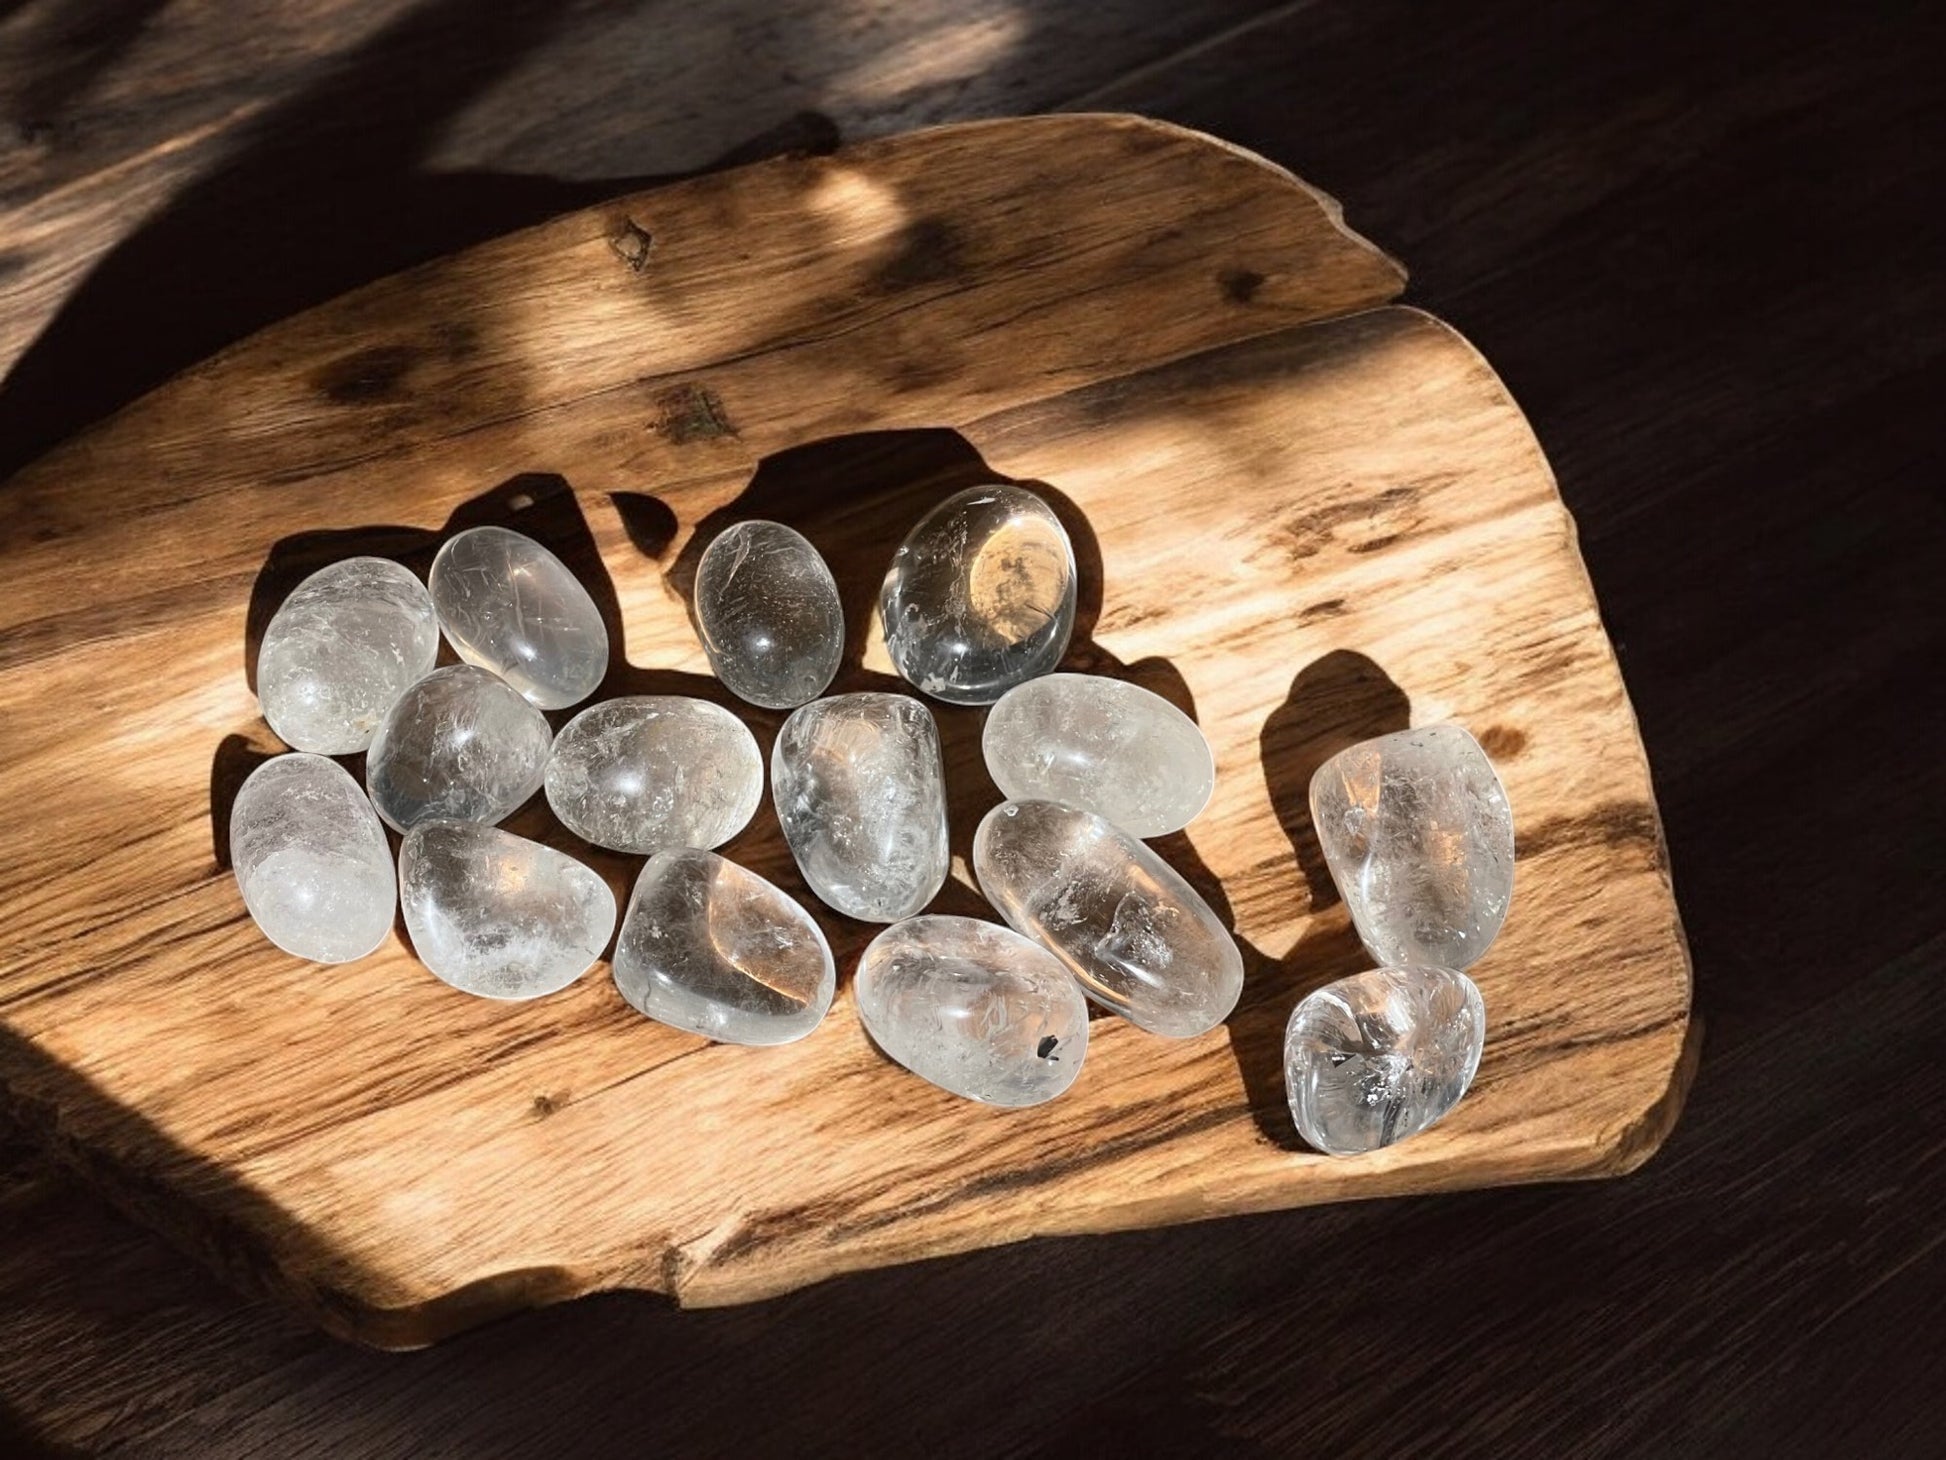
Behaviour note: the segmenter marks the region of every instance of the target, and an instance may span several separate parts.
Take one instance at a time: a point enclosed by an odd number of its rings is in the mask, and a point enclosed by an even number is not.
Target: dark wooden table
[[[470,0],[5,0],[0,29],[0,473],[242,333],[364,280],[658,175],[954,118],[1065,108],[1142,110],[1249,145],[1340,196],[1352,223],[1414,267],[1409,298],[1458,324],[1500,369],[1552,455],[1639,712],[1656,774],[1708,1037],[1690,1108],[1663,1154],[1629,1180],[1295,1212],[1143,1234],[1041,1243],[856,1277],[745,1309],[687,1314],[621,1295],[525,1315],[410,1357],[344,1348],[267,1304],[237,1298],[0,1129],[0,1453],[325,1456],[724,1454],[1938,1455],[1946,1452],[1946,1011],[1942,436],[1946,370],[1940,26],[1911,5],[1487,4],[1103,0],[738,0],[701,4]]]

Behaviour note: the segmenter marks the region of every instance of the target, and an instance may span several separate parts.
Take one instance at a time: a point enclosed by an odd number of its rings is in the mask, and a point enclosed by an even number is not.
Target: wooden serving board
[[[1445,324],[1392,301],[1403,272],[1290,175],[1211,139],[1131,117],[1071,116],[959,126],[703,178],[582,212],[378,283],[239,343],[0,487],[0,764],[12,811],[0,824],[0,1076],[11,1105],[127,1205],[241,1280],[285,1291],[334,1331],[387,1347],[422,1344],[500,1311],[604,1288],[643,1288],[695,1305],[749,1301],[847,1271],[1048,1234],[1088,1233],[1356,1197],[1624,1172],[1650,1155],[1674,1121],[1690,1068],[1689,973],[1643,750],[1566,514],[1536,440],[1486,362]],[[320,969],[279,954],[248,921],[226,862],[227,806],[244,774],[277,746],[258,716],[249,670],[264,620],[304,572],[357,551],[424,564],[444,531],[501,520],[548,541],[592,587],[618,653],[603,693],[688,692],[718,699],[683,594],[708,533],[744,515],[791,521],[826,553],[845,592],[853,640],[837,690],[894,684],[870,606],[893,545],[940,496],[995,473],[1039,485],[1070,523],[1083,573],[1082,615],[1069,665],[1131,676],[1194,711],[1218,753],[1218,792],[1197,823],[1158,846],[1232,920],[1249,967],[1243,1003],[1225,1028],[1178,1042],[1099,1018],[1082,1080],[1051,1106],[1008,1112],[955,1100],[876,1055],[854,1015],[848,975],[872,928],[834,916],[804,895],[768,806],[727,852],[807,898],[841,959],[839,1001],[813,1037],[780,1050],[714,1046],[635,1016],[600,966],[564,994],[517,1006],[474,1000],[437,983],[397,939],[359,964]],[[1306,1152],[1283,1102],[1280,1031],[1304,991],[1367,965],[1329,884],[1303,804],[1310,771],[1351,739],[1450,717],[1472,727],[1499,763],[1517,816],[1518,884],[1506,931],[1478,967],[1490,1036],[1473,1093],[1433,1132],[1358,1160]],[[938,909],[979,911],[964,859],[976,819],[997,798],[978,757],[979,712],[941,706],[957,863]],[[583,852],[625,897],[637,860]],[[539,805],[511,825],[574,847]],[[751,715],[766,748],[778,717]]]

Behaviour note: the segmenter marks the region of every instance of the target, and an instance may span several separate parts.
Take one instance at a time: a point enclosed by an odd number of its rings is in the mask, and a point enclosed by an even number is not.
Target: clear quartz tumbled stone
[[[613,893],[600,875],[565,853],[497,828],[461,821],[436,821],[417,824],[405,837],[399,859],[400,900],[415,953],[431,972],[448,984],[467,993],[500,1000],[526,1000],[555,992],[579,978],[598,959],[614,928],[617,909]]]
[[[680,696],[631,696],[602,701],[577,714],[557,736],[544,774],[547,800],[561,822],[582,839],[618,851],[648,855],[675,845],[714,849],[746,827],[763,798],[763,760],[752,733],[734,714],[704,700]]]
[[[393,927],[396,887],[390,850],[374,810],[354,778],[333,760],[315,754],[295,753],[275,757],[257,768],[240,787],[232,807],[229,830],[230,859],[247,909],[266,937],[289,954],[319,963],[345,963],[375,951]]]
[[[1477,986],[1462,972],[1424,965],[1416,968],[1383,968],[1341,979],[1311,993],[1297,1005],[1287,1026],[1284,1057],[1287,1094],[1299,1132],[1310,1145],[1329,1155],[1354,1155],[1387,1146],[1426,1129],[1449,1112],[1469,1089],[1481,1058],[1485,1032],[1484,1006]]]
[[[329,755],[352,754],[366,749],[381,719],[403,692],[435,666],[440,634],[428,591],[411,571],[387,558],[356,557],[328,565],[303,580],[282,603],[264,631],[257,659],[257,689],[264,718],[278,736],[295,749]]]
[[[1206,806],[1214,787],[1214,762],[1210,747],[1196,723],[1167,701],[1135,684],[1098,675],[1052,673],[1028,681],[1008,691],[989,711],[983,733],[983,754],[989,771],[1003,795],[1012,800],[1055,800],[1097,813],[1137,838],[1157,837],[1182,829]]]
[[[916,525],[897,550],[881,590],[880,606],[887,649],[901,676],[927,694],[954,704],[988,704],[1021,682],[1054,669],[1067,649],[1077,607],[1076,567],[1069,536],[1050,507],[1031,491],[997,482],[969,489],[944,500]]]
[[[799,868],[813,892],[836,911],[867,921],[893,922],[919,912],[939,891],[950,868],[946,799],[939,737],[931,712],[918,700],[900,694],[860,693],[817,700],[794,711],[780,730],[772,752],[773,795],[782,829]]]
[[[861,957],[854,982],[859,1015],[871,1037],[892,1058],[920,1077],[966,1098],[1011,1108],[1041,1104],[1067,1091],[1078,1075],[1088,1047],[1088,1015],[1083,995],[1063,964],[1038,944],[994,923],[957,916],[920,916],[897,923],[876,937]]]
[[[1013,928],[1045,945],[1070,969],[1089,998],[1152,1033],[1187,1038],[1208,1031],[1228,1017],[1241,993],[1244,966],[1236,944],[1208,904],[1150,848],[1094,813],[1047,801],[1006,802],[989,811],[975,834],[974,866],[982,892]]]
[[[648,1017],[720,1042],[774,1046],[806,1037],[822,1020],[835,994],[835,963],[821,929],[801,906],[764,878],[709,851],[675,848],[655,855],[645,866],[632,893],[613,959],[613,979],[626,1002]]]
[[[836,580],[816,548],[798,532],[778,522],[755,520],[733,524],[712,541],[698,565],[693,600],[703,644],[716,676],[741,699],[764,708],[789,709],[822,695],[837,673],[844,650],[844,618]]]
[[[367,788],[379,815],[396,830],[405,831],[422,821],[448,819],[495,824],[520,807],[541,787],[553,736],[542,714],[497,676],[466,663],[437,669],[413,685],[386,714],[366,756]]]
[[[1479,743],[1464,728],[1449,724],[1402,731],[1362,742],[1338,754],[1315,773],[1310,786],[1311,814],[1330,872],[1365,946],[1380,965],[1466,968],[1482,956],[1499,932],[1510,902],[1514,869],[1514,830],[1505,790]]]
[[[430,572],[430,590],[442,630],[462,661],[493,671],[539,709],[560,709],[577,703],[596,690],[607,672],[609,649],[606,627],[590,594],[561,560],[536,540],[500,526],[481,526],[460,533],[441,546]]]

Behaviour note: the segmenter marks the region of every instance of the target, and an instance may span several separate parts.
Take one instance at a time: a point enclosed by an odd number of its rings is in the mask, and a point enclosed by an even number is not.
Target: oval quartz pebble
[[[1008,799],[1058,801],[1097,813],[1136,837],[1162,836],[1184,828],[1206,806],[1214,788],[1214,761],[1209,745],[1196,723],[1166,700],[1134,684],[1102,676],[1058,673],[1037,677],[1008,691],[989,712],[983,732],[983,758],[997,786]]]
[[[974,867],[983,893],[1013,928],[1043,944],[1071,970],[1088,997],[1152,1033],[1188,1038],[1211,1030],[1231,1013],[1241,993],[1244,966],[1235,943],[1207,903],[1150,848],[1096,814],[1047,801],[1005,802],[988,813],[975,834]]]
[[[481,526],[460,533],[441,546],[430,572],[431,595],[442,630],[461,660],[496,673],[539,709],[563,709],[584,699],[598,687],[607,671],[609,646],[603,619],[589,593],[562,561],[536,540],[500,526]]]
[[[496,824],[526,802],[542,785],[553,734],[541,713],[493,673],[465,663],[437,669],[414,684],[389,711],[374,737],[366,760],[367,786],[374,806],[387,824],[402,832],[423,821],[447,819]]]
[[[764,878],[714,853],[697,849],[672,849],[650,858],[634,887],[613,958],[613,978],[628,1004],[652,1019],[723,1042],[774,1046],[804,1038],[823,1020],[835,993],[835,962],[821,929],[801,906]]]
[[[711,542],[698,567],[693,601],[703,644],[716,676],[741,699],[764,708],[784,709],[799,706],[822,694],[836,675],[844,650],[844,617],[835,578],[816,548],[798,532],[778,522],[755,520],[733,524]]]
[[[997,483],[968,489],[944,500],[917,524],[897,550],[881,590],[880,606],[887,649],[900,675],[928,695],[955,704],[990,704],[1015,685],[1055,668],[1066,651],[1074,623],[1077,598],[1075,562],[1068,534],[1044,500],[1019,486]]]
[[[938,893],[950,868],[945,784],[937,726],[925,704],[901,694],[861,693],[820,699],[793,712],[780,730],[772,752],[773,793],[781,826],[796,863],[814,893],[838,912],[867,921],[893,922],[918,912]]]
[[[763,761],[752,733],[734,714],[704,700],[679,696],[630,696],[603,701],[577,714],[557,736],[545,770],[546,799],[563,824],[584,840],[618,851],[648,855],[675,846],[714,848],[743,830],[763,799]]]
[[[298,957],[327,965],[348,962],[376,950],[393,926],[396,890],[391,854],[377,816],[354,778],[333,760],[315,754],[296,753],[274,757],[257,768],[240,787],[232,807],[229,832],[230,859],[246,906],[260,929],[278,947]]]
[[[918,916],[893,925],[875,938],[861,957],[854,984],[860,1018],[876,1043],[894,1060],[922,1078],[969,1099],[1009,1107],[1038,1105],[1065,1092],[1078,1076],[1088,1045],[1088,1015],[1084,998],[1066,967],[1043,947],[1002,926],[963,916]]]
[[[1287,1025],[1284,1056],[1287,1095],[1299,1132],[1309,1144],[1328,1155],[1353,1155],[1377,1149],[1421,1132],[1447,1114],[1469,1089],[1481,1058],[1485,1034],[1484,1006],[1477,986],[1463,972],[1422,965],[1414,968],[1383,968],[1341,979],[1312,992],[1297,1005]]]
[[[258,652],[256,681],[261,709],[272,730],[292,748],[331,756],[365,751],[384,714],[406,689],[435,666],[439,631],[430,595],[411,570],[387,559],[358,556],[328,565],[303,580],[284,601],[266,627]]]
[[[1512,819],[1504,787],[1480,744],[1461,726],[1446,724],[1397,732],[1358,743],[1337,754],[1314,774],[1308,794],[1312,819],[1331,874],[1366,948],[1380,965],[1467,968],[1479,959],[1498,935],[1511,901],[1515,851]]]
[[[606,882],[590,868],[562,852],[497,828],[470,822],[444,820],[419,823],[404,837],[399,860],[400,900],[416,956],[442,981],[467,993],[500,1000],[525,1000],[556,992],[578,979],[599,957],[615,927],[616,901]]]

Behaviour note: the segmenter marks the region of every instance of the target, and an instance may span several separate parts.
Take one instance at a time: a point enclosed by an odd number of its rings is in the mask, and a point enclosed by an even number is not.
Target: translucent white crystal
[[[875,938],[861,957],[854,984],[860,1018],[873,1039],[893,1059],[924,1079],[967,1098],[1010,1107],[1036,1105],[1062,1094],[1077,1078],[1087,1049],[1088,1017],[1082,993],[1064,965],[1038,944],[993,923],[957,916],[921,916],[897,923]]]
[[[548,802],[563,824],[583,839],[618,851],[649,854],[674,846],[717,847],[747,826],[763,795],[763,761],[753,735],[735,715],[704,700],[678,696],[632,696],[603,701],[577,714],[557,736],[544,775]]]
[[[799,868],[813,892],[837,911],[862,920],[892,922],[916,913],[939,892],[950,866],[942,756],[936,726],[929,709],[912,697],[896,694],[860,693],[817,700],[793,712],[779,732],[772,754],[773,795],[782,829]]]
[[[1354,745],[1317,770],[1310,786],[1310,810],[1327,865],[1364,944],[1379,964],[1402,966],[1427,964],[1464,970],[1484,954],[1502,926],[1511,896],[1514,866],[1513,826],[1504,787],[1477,741],[1460,726],[1447,724],[1398,732]]]
[[[573,982],[598,959],[615,927],[616,907],[613,893],[598,874],[562,852],[497,828],[461,821],[420,822],[405,837],[399,857],[399,890],[406,923],[417,957],[441,980],[465,992],[495,999],[524,1000],[555,992]]]
[[[837,672],[844,650],[844,620],[837,586],[829,567],[811,543],[795,530],[776,522],[756,520],[734,524],[712,541],[699,563],[693,598],[703,643],[717,677],[740,698],[766,708],[792,708],[823,694]]]
[[[554,554],[530,537],[501,527],[485,526],[461,532],[442,546],[430,571],[430,589],[442,630],[462,661],[493,671],[540,709],[566,708],[589,696],[605,678],[609,656],[608,638],[600,613],[586,589]]]
[[[983,758],[997,786],[1009,800],[1057,800],[1101,815],[1136,837],[1155,837],[1182,829],[1206,806],[1214,787],[1214,764],[1210,747],[1196,723],[1163,698],[1128,682],[1094,675],[1050,673],[1009,689],[989,712],[983,732]]]
[[[1464,973],[1424,965],[1416,968],[1383,968],[1336,981],[1306,996],[1293,1011],[1284,1040],[1287,1095],[1300,1133],[1314,1148],[1331,1155],[1354,1155],[1394,1143],[1429,1127],[1449,1112],[1469,1088],[1481,1057],[1486,1026],[1480,991]]]
[[[321,963],[342,963],[368,954],[381,944],[393,926],[396,889],[389,846],[369,801],[352,776],[334,761],[315,754],[295,753],[275,757],[257,768],[240,787],[232,807],[229,832],[230,859],[246,906],[262,932],[277,946],[298,957]]]
[[[331,755],[364,751],[385,712],[412,683],[434,668],[440,637],[431,599],[413,572],[396,563],[376,557],[356,557],[328,565],[303,580],[282,603],[263,633],[257,661],[257,688],[263,716],[278,736],[295,749]]]
[[[888,652],[901,675],[928,695],[956,704],[990,704],[1012,686],[1054,669],[1067,649],[1076,611],[1076,569],[1069,537],[1052,510],[1032,492],[1007,484],[991,484],[965,490],[943,501],[914,527],[895,555],[881,591],[881,614]]]
[[[724,1042],[752,1045],[780,1045],[806,1036],[821,1022],[835,995],[835,965],[823,933],[803,908],[767,880],[711,852],[674,848],[651,857],[635,885],[614,954],[613,977],[627,1003],[653,1019]]]
[[[1057,803],[1007,801],[989,811],[975,834],[974,867],[983,893],[1013,928],[1045,945],[1071,970],[1089,997],[1150,1032],[1175,1037],[1197,1036],[1225,1020],[1242,992],[1243,964],[1235,943],[1207,903],[1149,847],[1097,815]]]
[[[403,831],[423,821],[445,819],[498,823],[531,797],[541,786],[553,736],[542,714],[496,675],[471,665],[451,665],[433,671],[409,688],[386,715],[372,741],[365,767],[372,804],[392,828]]]

